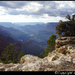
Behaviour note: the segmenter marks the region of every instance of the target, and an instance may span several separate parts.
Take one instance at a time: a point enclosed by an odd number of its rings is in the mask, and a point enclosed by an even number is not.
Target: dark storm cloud
[[[59,5],[60,4],[52,1],[38,1],[38,3],[43,4],[44,8],[46,6],[50,6],[51,9],[56,9]]]
[[[0,6],[2,6],[6,8],[6,7],[11,8],[20,8],[27,4],[27,2],[19,1],[0,1]]]

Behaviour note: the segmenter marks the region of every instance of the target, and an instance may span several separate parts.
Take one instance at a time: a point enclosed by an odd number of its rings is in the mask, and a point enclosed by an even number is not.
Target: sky
[[[0,22],[13,22],[11,23],[16,22],[45,22],[43,23],[52,22],[59,22],[59,20],[61,20],[65,21],[66,20],[65,17],[67,14],[73,15],[75,12],[75,1],[0,1]]]

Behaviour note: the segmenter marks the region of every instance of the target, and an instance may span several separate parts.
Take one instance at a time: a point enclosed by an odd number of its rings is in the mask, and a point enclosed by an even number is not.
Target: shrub
[[[15,45],[10,45],[5,48],[4,49],[4,50],[1,54],[0,61],[7,64],[8,63],[18,63],[20,59],[24,54],[24,52],[20,51],[15,49]]]

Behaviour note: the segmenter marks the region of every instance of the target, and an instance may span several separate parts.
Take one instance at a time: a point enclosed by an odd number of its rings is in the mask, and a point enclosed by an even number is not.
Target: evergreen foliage
[[[23,51],[19,52],[21,51],[15,49],[15,45],[11,45],[7,46],[5,49],[4,47],[4,51],[1,53],[0,62],[7,63],[5,64],[10,63],[18,63],[20,59],[24,54],[24,52]]]
[[[47,41],[47,48],[45,50],[45,54],[42,52],[40,55],[40,57],[44,57],[48,55],[48,53],[53,51],[54,49],[55,51],[55,45],[56,35],[52,34],[54,35],[51,35],[49,39]]]
[[[58,26],[57,24],[55,31],[56,29],[56,34],[66,36],[75,36],[75,14],[71,16],[73,17],[71,18],[69,14],[65,17],[69,20],[68,21],[64,21],[64,22],[61,20],[60,19]]]

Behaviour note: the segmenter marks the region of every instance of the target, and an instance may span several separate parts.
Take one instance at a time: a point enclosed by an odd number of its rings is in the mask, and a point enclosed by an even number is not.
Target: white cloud
[[[16,15],[18,16],[12,15],[14,16],[10,15],[0,15],[0,19],[1,17],[0,22],[16,22],[17,21],[18,22],[23,20],[24,22],[24,20],[23,16]]]
[[[14,16],[10,15],[1,15],[0,17],[0,19],[1,17],[0,22],[56,22],[60,20],[60,19],[63,20],[65,20],[63,18],[59,17],[54,17],[50,16],[50,18],[46,13],[45,16],[44,14],[42,18],[42,16],[38,18],[34,17],[36,18],[33,18],[33,15],[27,16],[29,15],[12,15]],[[46,18],[43,18],[44,17]]]
[[[45,18],[50,16],[47,14],[43,14],[43,18],[44,16]]]
[[[18,1],[20,2],[16,1],[17,2],[13,1],[10,2],[9,0],[8,2],[4,1],[2,5],[2,1],[0,4],[1,5],[0,8],[0,21],[5,22],[3,21],[7,22],[5,21],[10,22],[56,22],[60,20],[65,20],[65,16],[68,14],[70,14],[70,15],[75,12],[75,8],[74,10],[75,6],[75,2],[69,1],[31,1],[33,2],[29,1]]]
[[[25,10],[29,12],[36,12],[42,8],[43,6],[43,5],[36,2],[31,2],[27,5],[23,6],[24,7],[19,9],[19,8],[15,9],[18,11],[25,11]]]
[[[0,15],[6,15],[7,13],[7,11],[3,8],[5,7],[0,6]]]
[[[73,8],[75,8],[75,3],[71,2],[70,1],[68,5]]]

